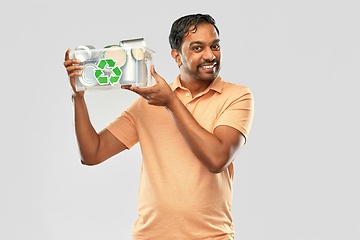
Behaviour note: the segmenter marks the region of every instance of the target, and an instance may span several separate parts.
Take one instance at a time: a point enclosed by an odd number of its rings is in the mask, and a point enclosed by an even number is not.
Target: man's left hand
[[[155,79],[157,83],[153,86],[145,88],[134,87],[127,85],[123,85],[122,88],[130,90],[140,95],[141,96],[151,105],[168,107],[176,96],[168,84],[155,70],[153,65],[152,65],[150,70],[152,75]]]

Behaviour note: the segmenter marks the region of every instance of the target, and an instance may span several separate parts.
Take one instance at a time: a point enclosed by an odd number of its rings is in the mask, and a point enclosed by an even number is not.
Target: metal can
[[[121,68],[122,67],[126,64],[127,60],[127,54],[126,52],[121,46],[117,45],[113,45],[105,47],[106,49],[104,53],[104,58],[108,59],[109,58],[110,58],[116,61],[117,66]]]
[[[147,85],[148,77],[147,70],[147,66],[145,60],[145,55],[146,53],[144,48],[140,47],[141,48],[133,48],[131,51],[132,56],[135,61],[135,84],[136,86],[140,86],[142,87]]]
[[[80,76],[79,77],[80,82],[85,86],[93,86],[98,84],[97,80],[95,77],[94,73],[97,68],[97,66],[93,63],[88,63],[83,65],[84,67],[82,71],[82,75]]]
[[[74,57],[75,59],[79,59],[82,62],[89,60],[92,58],[92,54],[91,49],[95,49],[96,48],[90,45],[82,45],[78,47],[77,47],[74,52]]]

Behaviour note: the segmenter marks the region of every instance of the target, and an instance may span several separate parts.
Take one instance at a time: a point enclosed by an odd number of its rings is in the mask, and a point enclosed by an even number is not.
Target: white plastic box
[[[85,66],[82,70],[78,70],[83,74],[75,78],[76,86],[77,91],[95,90],[98,89],[103,90],[108,89],[119,88],[123,85],[129,85],[137,87],[146,87],[152,85],[152,77],[150,71],[150,69],[155,52],[143,46],[125,46],[114,45],[100,49],[94,49],[94,47],[84,45],[79,47],[74,51],[70,52],[70,58],[82,60],[79,65]]]

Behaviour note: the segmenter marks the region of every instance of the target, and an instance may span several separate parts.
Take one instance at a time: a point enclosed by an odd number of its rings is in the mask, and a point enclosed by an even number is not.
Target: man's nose
[[[212,50],[211,48],[206,48],[204,52],[203,58],[206,60],[207,60],[211,61],[215,59],[215,55]]]

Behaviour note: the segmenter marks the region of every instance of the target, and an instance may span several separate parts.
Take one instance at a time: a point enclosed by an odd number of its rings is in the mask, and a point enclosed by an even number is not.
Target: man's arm
[[[106,129],[103,130],[98,134],[93,127],[90,121],[86,105],[83,97],[73,96],[74,103],[75,119],[75,130],[78,143],[82,159],[82,163],[86,165],[95,165],[100,163],[122,151],[126,149],[126,146],[120,141],[111,133]]]
[[[157,83],[155,86],[147,88],[129,88],[133,91],[144,97],[150,105],[164,106],[167,108],[187,144],[198,159],[208,168],[210,172],[217,173],[221,172],[229,165],[245,142],[245,138],[237,129],[227,126],[220,126],[216,127],[213,133],[209,132],[200,125],[171,89],[164,79],[163,79],[157,74],[152,65],[151,72]]]
[[[219,126],[215,128],[213,134],[200,126],[200,125],[180,100],[176,97],[167,107],[174,121],[186,142],[192,151],[203,164],[208,168],[210,172],[218,173],[227,168],[245,142],[245,138],[237,129],[227,126]]]
[[[90,121],[84,98],[84,92],[80,92],[76,91],[75,82],[75,77],[82,75],[75,70],[80,70],[84,67],[75,64],[81,63],[80,61],[75,59],[69,59],[69,48],[65,54],[65,60],[64,64],[70,79],[70,83],[74,92],[73,97],[75,117],[75,130],[83,164],[88,165],[95,165],[104,161],[114,155],[126,149],[126,146],[108,131],[105,129],[98,134],[93,127]]]

